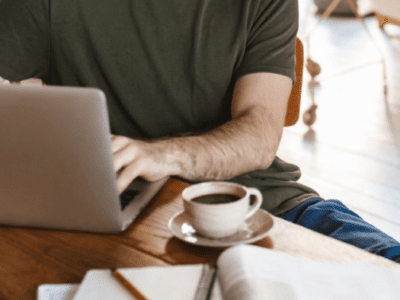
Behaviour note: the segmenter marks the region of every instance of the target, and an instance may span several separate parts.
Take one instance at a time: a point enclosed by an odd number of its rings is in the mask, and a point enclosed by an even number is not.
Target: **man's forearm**
[[[269,73],[256,73],[243,76],[237,80],[232,98],[231,111],[232,120],[208,132],[197,135],[164,139],[148,142],[141,141],[121,136],[112,136],[112,143],[115,170],[118,174],[118,189],[120,193],[137,177],[152,181],[174,175],[190,180],[198,181],[211,180],[225,180],[252,171],[270,166],[276,154],[282,134],[287,104],[292,82],[290,78],[280,75]]]
[[[256,110],[247,112],[227,123],[209,132],[196,136],[191,136],[168,139],[154,142],[152,147],[159,147],[164,149],[165,159],[167,164],[171,165],[176,175],[191,180],[225,180],[257,169],[266,168],[271,164],[276,154],[282,133],[282,128],[276,125],[268,112],[259,108]]]

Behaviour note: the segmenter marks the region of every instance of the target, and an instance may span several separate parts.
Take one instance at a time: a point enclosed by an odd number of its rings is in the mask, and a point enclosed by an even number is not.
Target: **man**
[[[151,181],[167,176],[177,176],[187,181],[228,180],[259,188],[264,196],[264,208],[274,214],[400,262],[400,244],[363,221],[338,202],[321,200],[315,190],[298,183],[300,172],[297,166],[281,161],[276,155],[283,129],[287,103],[294,78],[294,53],[298,22],[297,2],[292,0],[169,0],[163,1],[143,0],[0,0],[0,76],[11,81],[19,81],[32,77],[39,77],[47,84],[98,87],[106,93],[112,133],[115,170],[118,174],[118,189],[120,194],[136,176]],[[326,223],[326,215],[338,216]],[[353,238],[358,235],[367,239]]]

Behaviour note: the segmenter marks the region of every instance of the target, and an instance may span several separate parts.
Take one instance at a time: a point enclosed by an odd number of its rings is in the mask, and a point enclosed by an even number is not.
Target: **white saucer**
[[[247,220],[238,233],[228,237],[220,239],[210,239],[197,234],[195,229],[193,228],[187,215],[185,212],[178,213],[169,220],[168,227],[171,233],[177,238],[183,241],[197,246],[216,247],[230,247],[239,244],[256,242],[266,236],[273,225],[273,220],[268,212],[260,208],[252,217]]]

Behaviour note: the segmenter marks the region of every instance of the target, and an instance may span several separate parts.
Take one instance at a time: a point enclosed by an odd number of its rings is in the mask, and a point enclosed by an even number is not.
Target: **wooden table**
[[[198,247],[187,244],[173,237],[167,227],[168,220],[175,214],[183,209],[180,193],[187,184],[175,179],[170,179],[138,218],[125,232],[118,234],[95,234],[9,227],[0,227],[0,299],[36,299],[37,288],[40,284],[49,283],[79,283],[90,268],[107,268],[157,266],[214,262],[222,250]],[[274,217],[274,224],[269,236],[254,244],[290,254],[313,259],[339,261],[370,261],[389,266],[398,266],[398,264],[343,243]]]

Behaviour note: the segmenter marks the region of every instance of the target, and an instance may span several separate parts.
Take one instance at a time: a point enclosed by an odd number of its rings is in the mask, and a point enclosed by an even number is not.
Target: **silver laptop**
[[[135,218],[144,206],[148,204],[168,178],[156,182],[134,181],[122,196],[122,202],[129,202],[129,198],[134,198],[123,208],[117,191],[116,176],[114,169],[108,113],[104,94],[100,90],[89,88],[23,86],[0,86],[0,224],[70,230],[105,232],[122,232]]]

